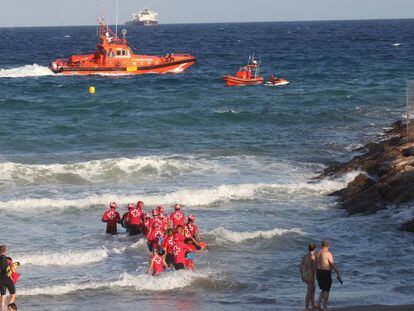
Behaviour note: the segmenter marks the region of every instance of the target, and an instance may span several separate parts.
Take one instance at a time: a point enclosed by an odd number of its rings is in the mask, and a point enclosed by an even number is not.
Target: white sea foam
[[[99,262],[103,260],[108,257],[108,250],[104,249],[98,249],[100,250],[76,251],[68,251],[51,253],[51,252],[36,253],[24,255],[15,255],[16,259],[22,264],[26,265],[47,266],[73,266],[89,264]]]
[[[137,291],[165,291],[183,288],[190,286],[195,281],[199,279],[209,279],[209,273],[204,273],[181,270],[163,274],[156,277],[149,275],[132,275],[124,272],[117,281],[107,282],[99,282],[71,283],[67,284],[23,289],[19,290],[19,295],[24,296],[47,295],[56,296],[70,294],[76,292],[87,290],[116,288],[118,287],[123,288],[128,287],[133,288]]]
[[[413,204],[409,204],[409,205],[398,206],[398,207],[392,209],[391,211],[393,212],[392,216],[395,221],[400,224],[404,223],[405,222],[410,221],[414,219],[414,206]]]
[[[145,248],[146,246],[146,240],[142,238],[140,239],[136,242],[130,245],[129,247],[133,249]]]
[[[324,180],[313,183],[308,183],[304,182],[289,184],[263,184],[265,183],[253,184],[223,185],[215,187],[201,189],[185,188],[170,193],[153,195],[137,194],[133,196],[129,195],[112,194],[92,195],[77,199],[49,198],[32,198],[16,199],[5,201],[0,201],[0,209],[12,209],[21,210],[37,208],[61,208],[72,207],[85,208],[94,205],[106,205],[108,202],[115,201],[122,205],[129,202],[134,202],[139,199],[150,205],[179,203],[184,205],[193,206],[207,206],[221,202],[225,202],[237,200],[252,200],[264,195],[281,194],[300,192],[315,192],[321,194],[325,194],[343,188],[359,174],[358,172],[352,172],[337,180]]]
[[[29,77],[33,77],[44,76],[53,75],[53,73],[48,67],[35,64],[31,65],[26,65],[24,66],[7,69],[0,69],[0,78],[14,78]]]
[[[0,163],[0,170],[2,173],[0,177],[0,184],[7,185],[34,183],[53,183],[57,181],[63,183],[75,183],[79,180],[94,182],[113,180],[118,178],[168,175],[179,174],[179,173],[196,171],[200,172],[205,171],[225,170],[226,169],[214,161],[204,161],[189,157],[184,158],[180,158],[173,156],[166,157],[158,156],[142,156],[131,158],[112,158],[64,164],[27,164],[11,162],[6,162]]]
[[[263,231],[261,230],[249,232],[239,232],[228,230],[222,227],[218,227],[208,234],[213,235],[216,240],[220,242],[229,242],[240,243],[248,240],[259,239],[271,239],[277,236],[281,236],[289,234],[304,234],[301,230],[297,228],[287,229],[283,229],[275,228],[271,230],[267,230]]]

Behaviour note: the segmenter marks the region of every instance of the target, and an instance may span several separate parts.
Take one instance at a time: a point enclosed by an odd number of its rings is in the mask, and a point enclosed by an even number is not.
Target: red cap
[[[190,221],[194,222],[195,221],[195,217],[193,215],[189,215],[188,218]]]

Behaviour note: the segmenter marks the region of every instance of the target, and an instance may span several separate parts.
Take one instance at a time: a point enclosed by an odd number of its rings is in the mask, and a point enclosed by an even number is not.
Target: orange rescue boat
[[[63,59],[58,59],[51,63],[50,68],[55,74],[74,75],[105,74],[118,74],[129,75],[152,74],[175,73],[181,73],[196,62],[196,58],[188,54],[168,54],[164,56],[139,55],[133,53],[132,49],[127,45],[126,36],[126,28],[122,31],[123,37],[119,38],[109,27],[105,25],[102,17],[100,24],[99,31],[99,42],[96,49],[93,54],[83,55],[72,55],[67,60]]]
[[[264,83],[264,77],[259,76],[260,66],[260,62],[254,59],[254,55],[249,58],[248,64],[246,66],[242,67],[237,71],[236,76],[227,75],[223,78],[226,83],[228,87],[235,86],[258,85]]]

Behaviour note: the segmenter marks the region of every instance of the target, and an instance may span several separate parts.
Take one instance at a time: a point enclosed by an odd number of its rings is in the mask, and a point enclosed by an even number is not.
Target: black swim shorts
[[[332,282],[331,271],[318,269],[317,270],[316,274],[319,287],[322,291],[324,291],[329,292],[331,288]]]
[[[176,270],[180,270],[185,269],[185,267],[183,263],[177,263],[176,265],[175,263],[175,268]]]
[[[141,226],[139,225],[129,225],[129,234],[132,236],[137,235],[142,233]]]
[[[10,295],[14,295],[16,292],[15,286],[12,280],[8,277],[0,277],[0,288],[1,296],[5,296],[6,294],[6,289],[9,291]]]
[[[173,263],[174,262],[174,258],[173,254],[167,253],[166,256],[165,260],[167,265],[170,267]]]

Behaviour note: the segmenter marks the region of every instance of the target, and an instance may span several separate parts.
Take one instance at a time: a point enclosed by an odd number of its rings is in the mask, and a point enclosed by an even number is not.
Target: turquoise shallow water
[[[0,240],[10,245],[12,255],[23,262],[19,301],[24,310],[38,310],[43,305],[53,306],[52,310],[72,310],[82,305],[131,310],[140,307],[172,309],[177,305],[186,310],[298,309],[301,305],[304,288],[299,279],[297,264],[309,241],[329,237],[335,243],[333,248],[344,274],[345,286],[335,284],[332,299],[334,305],[377,303],[413,303],[412,270],[413,236],[394,230],[404,216],[394,209],[369,217],[347,217],[326,194],[343,186],[353,176],[343,176],[340,180],[309,183],[322,168],[331,163],[349,158],[352,150],[378,135],[384,127],[403,116],[406,81],[412,79],[414,37],[412,33],[413,20],[384,21],[179,25],[162,25],[152,28],[128,30],[129,44],[141,53],[187,52],[196,56],[199,62],[182,75],[127,77],[59,77],[51,75],[46,66],[53,59],[94,49],[96,27],[2,29],[0,41],[0,218],[5,227]],[[143,276],[147,258],[144,246],[123,234],[113,239],[104,235],[100,217],[109,201],[116,200],[122,205],[142,198],[148,205],[184,203],[186,211],[193,213],[211,250],[197,258],[198,273],[170,274],[158,279]],[[256,87],[226,88],[220,77],[236,70],[253,50],[262,58],[264,75],[279,74],[292,82],[289,86],[277,88]],[[86,91],[91,84],[97,88],[93,97]]]

